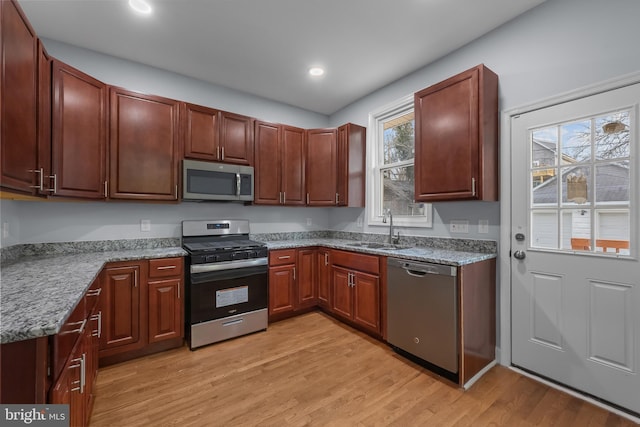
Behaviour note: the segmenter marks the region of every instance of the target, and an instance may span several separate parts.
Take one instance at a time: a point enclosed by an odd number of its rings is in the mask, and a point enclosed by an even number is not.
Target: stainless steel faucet
[[[393,235],[393,216],[390,208],[384,211],[383,216],[383,223],[387,223],[387,215],[389,218],[389,239],[388,243],[391,244],[398,244],[400,239],[400,235],[398,231],[396,238]]]

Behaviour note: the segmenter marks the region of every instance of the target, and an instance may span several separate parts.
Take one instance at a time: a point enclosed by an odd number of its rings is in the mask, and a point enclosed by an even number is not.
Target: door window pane
[[[552,211],[541,211],[533,211],[531,214],[531,219],[532,229],[531,233],[532,237],[531,243],[532,247],[554,249],[558,249],[558,212],[554,210]]]
[[[558,143],[558,129],[556,125],[554,127],[535,130],[532,133],[532,154],[531,156],[533,168],[543,168],[556,165],[556,159]]]
[[[562,137],[562,164],[568,164],[589,161],[591,157],[591,121],[587,120],[560,125],[560,130]]]
[[[587,209],[562,210],[562,249],[582,251],[591,251],[591,242],[592,238],[591,233],[591,211]]]
[[[626,110],[615,113],[606,115],[595,119],[595,130],[597,134],[595,141],[595,151],[597,159],[613,159],[628,158],[630,155],[630,124],[629,111]]]
[[[592,186],[591,181],[590,167],[578,166],[580,167],[569,167],[561,168],[562,184],[562,203],[565,204],[573,203],[582,205],[589,203],[593,200],[591,193]]]

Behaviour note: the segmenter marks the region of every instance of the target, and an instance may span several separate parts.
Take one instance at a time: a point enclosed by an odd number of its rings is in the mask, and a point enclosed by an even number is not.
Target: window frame
[[[393,167],[401,167],[413,164],[416,162],[403,161],[384,165],[383,140],[383,123],[395,117],[403,115],[414,109],[414,95],[410,94],[369,113],[369,118],[367,142],[367,171],[372,185],[367,185],[367,201],[366,205],[367,215],[367,225],[389,227],[388,223],[383,223],[382,208],[382,202],[383,192],[381,174],[381,170]],[[424,228],[433,228],[432,204],[424,203],[425,215],[419,216],[393,215],[394,226]]]

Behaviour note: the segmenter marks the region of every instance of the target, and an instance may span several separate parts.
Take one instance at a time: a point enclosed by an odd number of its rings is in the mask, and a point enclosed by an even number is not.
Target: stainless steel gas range
[[[190,349],[266,329],[268,321],[268,252],[265,244],[249,240],[249,222],[245,220],[202,220],[202,221],[182,221],[182,232],[183,248],[188,252],[186,274],[186,335]]]

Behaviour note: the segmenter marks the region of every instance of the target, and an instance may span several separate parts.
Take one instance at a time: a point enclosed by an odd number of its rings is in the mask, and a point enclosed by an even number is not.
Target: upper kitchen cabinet
[[[220,153],[219,122],[220,111],[205,107],[187,103],[183,103],[183,110],[182,117],[184,129],[184,158],[214,161],[220,160]]]
[[[220,113],[220,152],[217,160],[227,163],[231,163],[252,166],[253,164],[254,141],[253,128],[254,119],[253,118],[224,111]]]
[[[337,175],[337,203],[340,206],[357,207],[365,207],[366,155],[366,128],[353,124],[349,123],[338,128]]]
[[[283,125],[259,121],[255,121],[255,194],[254,203],[269,205],[305,205],[305,186],[304,129]]]
[[[124,89],[112,87],[110,91],[110,148],[109,197],[113,199],[164,200],[178,200],[178,152],[179,135],[178,126],[179,102],[175,100],[128,91]]]
[[[107,85],[82,72],[59,61],[53,60],[53,94],[50,190],[52,195],[100,199],[106,198],[107,99]]]
[[[416,93],[414,97],[415,117],[415,195],[416,201],[427,202],[458,200],[478,200],[493,201],[498,200],[498,76],[483,65],[480,65]]]
[[[333,128],[329,129],[312,129],[307,131],[306,169],[307,206],[336,206],[338,197],[337,188],[336,169],[337,163],[337,129]]]
[[[38,165],[38,142],[37,138],[38,102],[38,42],[36,34],[16,1],[0,1],[0,77],[1,81],[0,102],[0,151],[0,183],[2,187],[34,194],[43,174]]]

